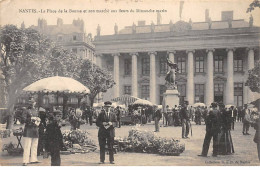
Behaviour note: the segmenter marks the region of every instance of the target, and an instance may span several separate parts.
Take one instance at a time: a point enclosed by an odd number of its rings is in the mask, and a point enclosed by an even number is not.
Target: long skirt
[[[218,138],[218,154],[221,155],[228,155],[234,153],[234,149],[231,135],[230,130],[223,130],[219,133]]]

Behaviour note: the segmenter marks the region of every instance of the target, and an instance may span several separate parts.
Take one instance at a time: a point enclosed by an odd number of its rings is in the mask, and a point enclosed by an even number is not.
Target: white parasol
[[[153,106],[153,105],[150,101],[142,99],[140,99],[136,100],[133,104],[134,105],[148,105]]]
[[[236,107],[233,105],[225,105],[225,108],[229,108],[228,109],[232,107],[230,106]]]
[[[23,90],[27,92],[57,92],[76,93],[81,93],[86,94],[90,93],[90,90],[85,86],[79,82],[71,78],[66,77],[54,76],[55,77],[50,77],[39,80],[24,88]]]
[[[192,106],[195,107],[199,107],[197,106],[203,107],[207,106],[203,103],[196,103]]]

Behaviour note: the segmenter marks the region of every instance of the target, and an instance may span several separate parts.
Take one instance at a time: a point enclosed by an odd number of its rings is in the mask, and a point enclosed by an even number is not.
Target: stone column
[[[100,67],[101,69],[102,67],[102,54],[96,54],[96,65]]]
[[[156,62],[155,58],[157,54],[156,52],[151,52],[147,53],[150,55],[150,101],[155,104],[157,103],[156,98]]]
[[[132,53],[130,54],[132,57],[132,71],[131,69],[132,73],[132,96],[137,97],[138,97],[138,74],[137,59],[138,53]]]
[[[226,97],[225,95],[226,100],[226,104],[230,104],[233,105],[234,103],[234,84],[233,67],[233,55],[234,49],[226,49],[227,53],[227,75],[226,92]]]
[[[247,63],[248,62],[246,75],[247,77],[245,78],[248,78],[248,70],[253,69],[254,67],[254,48],[249,48],[247,49],[248,51],[248,59]],[[244,102],[244,104],[247,103],[249,103],[255,100],[254,98],[254,94],[250,89],[248,86],[245,86],[247,93],[247,102]],[[246,80],[245,81],[246,83]]]
[[[113,54],[114,58],[114,80],[116,84],[114,86],[114,98],[117,97],[121,96],[120,95],[120,90],[119,75],[119,53],[115,54]]]
[[[213,56],[213,52],[216,50],[212,49],[205,50],[207,51],[207,73],[206,90],[206,99],[205,103],[207,106],[211,105],[212,102],[214,102],[214,84],[213,80],[214,74],[214,64],[213,66],[214,61]]]
[[[190,105],[193,105],[194,103],[194,58],[193,53],[196,51],[192,50],[185,51],[188,53],[188,58],[187,71],[188,69],[187,78],[187,85],[186,89],[187,95],[187,99]]]

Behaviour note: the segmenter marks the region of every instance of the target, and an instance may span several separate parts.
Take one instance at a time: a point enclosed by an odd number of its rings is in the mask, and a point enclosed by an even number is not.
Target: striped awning
[[[127,95],[122,95],[122,96],[111,99],[111,101],[120,102],[127,104],[130,104],[136,101],[137,100],[139,100],[139,98],[133,96]]]

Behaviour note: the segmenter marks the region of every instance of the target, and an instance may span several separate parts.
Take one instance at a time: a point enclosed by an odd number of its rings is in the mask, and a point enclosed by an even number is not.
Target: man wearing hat
[[[155,132],[159,132],[159,122],[162,117],[161,110],[157,107],[159,106],[155,106],[155,114],[154,118],[155,124]]]
[[[106,143],[108,148],[109,154],[109,160],[111,164],[114,164],[114,152],[113,148],[115,133],[116,121],[117,123],[116,115],[111,110],[111,105],[113,104],[109,101],[108,101],[104,103],[104,108],[100,113],[98,116],[96,123],[96,124],[99,128],[98,135],[99,144],[100,148],[100,164],[104,164],[105,158],[105,149]]]
[[[180,116],[182,124],[182,138],[188,138],[190,127],[190,119],[188,114],[187,105],[188,104],[184,103],[180,111]]]
[[[243,135],[251,135],[248,133],[250,125],[251,122],[249,109],[247,107],[247,103],[246,105],[245,103],[244,108],[242,111],[242,115],[243,129]]]
[[[206,126],[206,132],[203,145],[203,149],[201,155],[197,155],[200,156],[207,157],[208,152],[210,144],[210,143],[213,136],[213,155],[211,156],[217,156],[218,150],[218,133],[220,132],[221,124],[220,112],[221,111],[217,110],[217,103],[211,103],[213,110],[210,111],[208,116],[207,116],[205,120]]]

